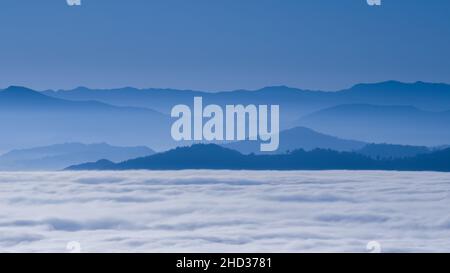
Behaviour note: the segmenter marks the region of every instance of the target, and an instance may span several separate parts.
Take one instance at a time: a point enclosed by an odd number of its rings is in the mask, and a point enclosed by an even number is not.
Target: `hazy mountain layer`
[[[102,159],[107,159],[116,162],[118,162],[133,158],[152,155],[154,151],[146,147],[116,147],[104,143],[96,144],[67,143],[62,144],[18,150],[14,150],[5,154],[0,156],[0,170],[14,171],[17,170],[60,170],[70,165],[83,163],[89,161],[96,161]]]
[[[52,145],[58,143],[74,142],[89,143],[105,142],[117,146],[130,146],[143,145],[158,149],[168,148],[173,145],[170,135],[170,117],[150,109],[130,107],[119,107],[93,101],[76,102],[53,98],[32,90],[20,87],[12,87],[0,92],[0,152],[25,147],[34,147]]]

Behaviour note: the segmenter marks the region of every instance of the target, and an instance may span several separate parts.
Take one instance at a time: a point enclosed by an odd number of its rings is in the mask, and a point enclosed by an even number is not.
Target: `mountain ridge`
[[[112,146],[106,143],[95,143],[91,144],[75,143],[65,143],[25,149],[16,149],[0,155],[0,170],[6,170],[10,171],[19,170],[60,170],[69,165],[78,164],[88,161],[97,160],[107,158],[112,161],[119,162],[123,161],[127,159],[156,154],[153,150],[145,146],[125,147]]]
[[[348,151],[357,150],[362,148],[369,143],[367,143],[360,141],[340,138],[318,132],[308,128],[300,126],[285,130],[280,132],[280,145],[278,150],[270,153],[282,153],[299,149],[303,149],[307,151],[318,148],[325,149],[330,149],[338,151]],[[256,153],[257,154],[270,154],[266,152],[260,152],[259,143],[252,141],[240,141],[238,142],[234,142],[221,145],[223,146],[238,151],[244,154]]]
[[[194,96],[203,96],[203,104],[217,104],[222,107],[229,104],[257,105],[280,104],[280,131],[300,126],[309,128],[320,133],[343,139],[353,139],[360,142],[434,146],[447,145],[446,139],[450,139],[448,120],[442,117],[450,115],[450,85],[419,82],[413,83],[404,83],[393,81],[379,83],[358,84],[346,89],[334,92],[305,90],[283,86],[271,86],[252,91],[246,90],[224,91],[215,93],[187,90],[180,91],[175,89],[138,89],[134,88],[93,90],[82,87],[69,91],[46,91],[39,93],[33,90],[14,86],[0,92],[0,112],[4,118],[0,123],[5,139],[0,145],[1,151],[19,147],[31,147],[71,141],[88,143],[104,141],[118,146],[145,145],[161,151],[179,145],[190,144],[173,142],[170,132],[171,119],[169,115],[173,106],[177,104],[185,104],[192,107]],[[347,114],[339,113],[340,120],[330,125],[330,115],[312,119],[311,116],[348,105],[366,105],[363,111],[351,111]],[[25,103],[27,97],[39,97],[39,102],[33,101]],[[390,111],[390,115],[383,114],[384,108]],[[380,109],[379,114],[374,116],[374,109]],[[373,123],[377,126],[372,126],[366,123]],[[28,137],[35,134],[35,138]]]
[[[104,160],[67,167],[65,170],[171,170],[198,169],[229,170],[386,170],[409,171],[450,171],[450,149],[441,150],[426,154],[419,154],[414,157],[397,159],[374,159],[364,155],[350,152],[338,152],[330,150],[316,149],[309,152],[300,149],[287,154],[267,155],[244,155],[236,151],[213,144],[196,144],[189,147],[181,147],[151,156],[134,159],[115,164]]]
[[[119,106],[130,106],[150,108],[168,115],[175,104],[183,104],[192,106],[193,97],[201,95],[205,104],[217,104],[223,106],[230,104],[280,105],[281,116],[284,117],[281,123],[281,129],[293,128],[297,119],[323,109],[343,104],[401,105],[409,105],[427,111],[445,111],[450,110],[450,85],[419,82],[411,83],[404,83],[393,81],[384,81],[386,82],[357,84],[349,88],[335,91],[327,91],[302,89],[285,86],[269,86],[254,90],[240,90],[212,92],[185,90],[151,88],[147,89],[126,88],[118,89],[87,89],[79,90],[75,89],[62,91],[45,91],[45,95],[72,100],[95,100]]]
[[[420,146],[433,146],[446,145],[447,141],[450,137],[450,112],[446,111],[436,112],[423,110],[413,106],[374,105],[362,104],[343,104],[323,109],[300,118],[294,123],[298,126],[303,126],[322,133],[346,139],[352,137],[357,140],[372,143],[383,143],[398,144]]]
[[[96,101],[73,101],[51,97],[33,90],[21,87],[11,87],[5,90],[0,91],[0,129],[2,133],[2,140],[0,144],[0,150],[5,151],[20,147],[31,147],[52,145],[56,143],[73,142],[91,143],[96,142],[106,142],[118,146],[144,145],[161,149],[168,148],[173,146],[170,136],[170,117],[152,109],[124,106],[118,106]]]

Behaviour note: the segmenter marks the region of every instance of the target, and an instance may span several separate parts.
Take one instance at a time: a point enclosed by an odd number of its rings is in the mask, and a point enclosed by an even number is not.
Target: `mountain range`
[[[127,88],[107,90],[96,90],[81,88],[65,91],[45,91],[44,94],[53,97],[77,101],[95,100],[116,105],[150,108],[166,114],[170,113],[171,107],[176,104],[192,105],[193,97],[202,95],[204,104],[217,104],[223,106],[230,104],[276,104],[280,105],[281,117],[280,125],[283,130],[299,126],[304,126],[319,132],[342,138],[353,139],[366,142],[402,144],[407,145],[426,145],[431,146],[448,144],[450,133],[450,85],[420,82],[412,83],[405,83],[394,81],[389,81],[380,83],[366,84],[358,84],[348,89],[333,92],[305,90],[281,86],[268,87],[253,91],[241,90],[222,92],[205,92],[186,90],[162,89],[143,89]]]
[[[297,127],[280,132],[280,148],[275,152],[260,152],[259,143],[252,141],[242,141],[222,144],[223,147],[237,151],[243,154],[279,154],[288,153],[292,151],[301,149],[307,151],[311,151],[317,149],[324,149],[328,150],[353,152],[367,156],[376,159],[378,158],[389,159],[413,157],[420,154],[430,153],[436,150],[442,150],[449,147],[441,146],[432,148],[424,146],[398,145],[382,143],[378,144],[339,138],[317,132],[308,128],[302,127]]]
[[[280,132],[280,142],[279,149],[275,152],[270,152],[274,154],[284,153],[290,151],[301,149],[308,151],[319,148],[324,149],[329,149],[337,151],[353,151],[361,149],[368,144],[364,142],[352,140],[343,139],[320,133],[305,127],[297,127]],[[265,152],[260,152],[260,146],[259,142],[251,141],[240,141],[225,144],[221,146],[231,149],[236,150],[244,154],[248,154],[253,153],[257,154]]]
[[[91,144],[71,143],[60,144],[42,147],[38,147],[29,149],[13,150],[0,156],[0,171],[30,171],[37,170],[41,171],[46,170],[60,170],[70,165],[79,164],[89,161],[96,161],[102,159],[107,159],[116,162],[120,162],[125,160],[154,154],[154,151],[146,147],[117,147],[109,145],[105,143]]]
[[[417,155],[412,157],[397,159],[374,159],[354,152],[339,152],[330,150],[316,149],[311,151],[297,150],[290,153],[273,155],[244,155],[236,151],[212,144],[197,144],[189,147],[181,147],[165,152],[146,157],[137,158],[119,163],[114,163],[106,160],[67,167],[67,170],[168,170],[195,169],[216,169],[239,170],[390,170],[413,171],[450,171],[450,149],[441,150],[430,153]]]
[[[37,171],[60,170],[72,165],[82,164],[86,162],[95,162],[100,161],[96,164],[107,166],[113,162],[120,162],[131,159],[148,156],[155,154],[153,150],[144,146],[138,147],[118,147],[109,145],[105,143],[92,144],[72,143],[66,143],[47,146],[13,150],[0,156],[0,171]],[[345,151],[357,153],[375,159],[390,159],[412,157],[421,154],[431,153],[433,150],[427,147],[417,146],[410,146],[386,144],[368,144],[363,142],[341,139],[318,133],[307,128],[299,127],[284,131],[280,135],[282,145],[278,151],[270,154],[284,154],[296,150],[302,149],[306,151],[310,151],[318,149],[327,149],[337,151]],[[221,145],[227,148],[235,150],[243,154],[264,154],[259,151],[259,145],[255,142],[242,141]],[[435,150],[444,149],[448,147],[440,147]]]
[[[131,107],[119,107],[95,101],[71,101],[50,97],[38,92],[22,87],[11,87],[0,92],[0,151],[6,151],[26,147],[48,146],[53,144],[70,142],[93,143],[106,142],[112,145],[121,146],[128,146],[143,145],[151,147],[157,147],[161,149],[171,147],[172,143],[170,135],[170,118],[165,115],[151,109]]]
[[[204,104],[217,104],[223,106],[229,104],[280,104],[281,139],[279,153],[283,153],[287,150],[325,148],[341,151],[352,151],[361,148],[368,143],[383,143],[416,146],[442,146],[450,143],[450,85],[419,82],[407,83],[389,81],[375,84],[359,84],[347,89],[333,92],[304,90],[282,86],[268,87],[257,90],[241,90],[222,92],[206,92],[187,90],[161,89],[144,89],[126,88],[107,90],[80,88],[64,91],[47,91],[39,92],[26,88],[13,86],[0,91],[0,151],[4,152],[25,147],[37,147],[69,142],[92,143],[104,142],[116,146],[147,146],[157,151],[162,151],[183,145],[192,145],[190,142],[174,142],[170,134],[170,126],[174,120],[169,115],[171,108],[177,104],[192,105],[194,96],[202,96]],[[257,152],[253,143],[217,143],[247,153]]]
[[[338,137],[356,139],[367,142],[384,143],[390,143],[412,145],[438,146],[447,144],[450,139],[450,111],[434,112],[422,110],[412,106],[386,106],[362,104],[353,104],[349,105],[340,105],[324,109],[303,117],[298,120],[297,125],[307,127],[326,134],[331,134]]]
[[[82,87],[71,90],[49,91],[43,92],[48,96],[78,101],[94,100],[120,106],[144,107],[156,110],[162,113],[169,114],[172,107],[176,104],[192,105],[193,96],[202,96],[205,104],[215,103],[220,105],[233,104],[280,104],[285,126],[301,117],[323,109],[343,104],[366,104],[392,106],[394,105],[411,106],[428,111],[443,111],[450,110],[450,85],[420,82],[412,83],[404,83],[396,81],[387,81],[378,83],[366,84],[358,84],[348,89],[330,92],[306,90],[284,86],[267,87],[257,90],[241,90],[218,92],[206,92],[187,90],[163,89],[138,89],[129,87],[117,89],[90,89]]]

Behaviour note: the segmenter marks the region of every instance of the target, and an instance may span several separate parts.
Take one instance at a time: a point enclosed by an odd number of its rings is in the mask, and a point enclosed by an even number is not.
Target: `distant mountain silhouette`
[[[73,90],[63,91],[45,91],[44,93],[49,96],[77,101],[95,100],[115,105],[122,106],[144,107],[156,110],[165,114],[169,114],[173,106],[178,104],[193,105],[193,98],[196,96],[202,96],[204,105],[211,104],[217,104],[223,107],[228,104],[244,104],[242,105],[254,104],[258,105],[263,104],[278,104],[282,106],[280,110],[283,118],[280,122],[282,128],[286,128],[299,116],[321,108],[321,103],[317,104],[313,101],[319,92],[307,91],[281,86],[264,88],[256,91],[241,90],[221,92],[206,92],[187,90],[161,89],[144,89],[126,88],[107,90],[99,90],[84,88],[78,88]]]
[[[17,170],[23,171],[36,170],[61,170],[69,165],[78,164],[89,161],[95,161],[101,159],[108,159],[112,161],[119,162],[129,159],[144,156],[154,155],[154,151],[146,147],[116,147],[104,143],[96,144],[66,143],[62,144],[19,150],[14,150],[5,154],[0,156],[0,170],[14,171]]]
[[[82,163],[82,164],[70,166],[71,167],[66,168],[66,170],[113,170],[115,169],[115,163],[111,161],[104,159],[94,162]]]
[[[188,142],[174,142],[170,135],[170,127],[173,120],[168,115],[173,106],[180,103],[192,105],[194,96],[202,96],[204,105],[215,103],[220,105],[235,104],[280,104],[281,131],[296,127],[306,127],[322,134],[318,137],[319,147],[345,151],[351,150],[352,143],[349,149],[338,146],[344,143],[338,141],[333,144],[331,139],[323,139],[322,135],[328,135],[345,140],[356,140],[369,143],[384,143],[419,146],[428,146],[449,145],[450,133],[449,119],[450,115],[450,85],[418,82],[414,83],[388,82],[356,85],[349,89],[333,92],[303,90],[284,86],[267,87],[255,91],[241,90],[212,93],[188,90],[123,88],[110,90],[94,90],[82,88],[66,91],[46,91],[41,93],[22,87],[11,87],[0,92],[0,129],[2,133],[0,152],[22,147],[35,147],[67,142],[106,142],[114,145],[125,146],[144,145],[160,151],[180,145],[192,144]],[[285,134],[286,143],[281,140],[279,153],[297,148],[312,149],[315,145],[306,141],[298,145],[292,141],[295,136]],[[245,153],[255,151],[254,143],[243,143],[242,147],[235,147]]]
[[[84,109],[115,109],[116,107],[100,102],[94,101],[89,101],[77,102],[59,99],[44,95],[44,94],[25,87],[15,86],[11,86],[6,89],[0,91],[0,109],[3,110],[40,110],[44,109],[49,110],[63,110],[61,109],[69,110],[82,107]]]
[[[339,92],[339,96],[344,99],[338,104],[362,104],[385,105],[407,105],[428,111],[444,111],[450,109],[450,85],[441,83],[428,83],[419,81],[414,83],[404,83],[396,81],[387,81],[385,82],[370,84],[358,84],[349,89]]]
[[[193,96],[202,96],[205,104],[215,103],[220,105],[233,104],[280,104],[282,123],[282,128],[286,129],[295,126],[295,120],[322,109],[344,104],[401,105],[407,105],[428,111],[441,111],[450,110],[450,85],[420,82],[412,83],[403,83],[395,81],[388,81],[379,83],[367,84],[358,84],[348,89],[334,92],[313,91],[281,86],[266,87],[255,91],[241,90],[214,93],[186,90],[162,89],[144,89],[126,88],[107,90],[93,90],[86,88],[81,88],[65,91],[46,91],[45,94],[54,97],[72,100],[95,100],[115,105],[124,106],[146,107],[163,113],[168,114],[173,106],[180,103],[191,105]]]
[[[278,150],[271,153],[284,153],[287,151],[291,151],[301,149],[308,151],[319,148],[324,149],[329,149],[337,151],[354,151],[362,148],[367,144],[363,142],[343,139],[319,133],[304,127],[297,127],[280,132],[280,145]],[[253,141],[241,141],[222,145],[225,146],[224,147],[238,151],[244,154],[256,153],[260,153],[260,143]]]
[[[1,134],[0,151],[5,151],[21,147],[31,147],[51,145],[55,143],[76,142],[90,143],[95,142],[106,142],[113,145],[124,146],[144,145],[159,149],[165,149],[173,146],[170,135],[170,117],[150,109],[130,107],[118,107],[95,101],[71,101],[50,97],[38,92],[22,87],[11,87],[0,92],[0,128]]]
[[[450,112],[446,111],[442,112],[432,112],[421,110],[411,106],[385,106],[362,104],[353,104],[349,105],[341,105],[321,110],[300,119],[296,124],[307,127],[320,132],[343,138],[352,138],[367,142],[433,146],[444,145],[448,143],[450,138]]]
[[[191,168],[195,169],[202,168],[214,169],[221,168],[230,164],[230,162],[234,162],[237,164],[243,164],[244,156],[236,151],[224,148],[214,144],[196,144],[189,147],[178,147],[172,150],[165,152],[156,154],[152,156],[133,159],[116,164],[102,160],[95,163],[88,163],[69,167],[68,170],[91,170],[114,169],[120,170],[125,169],[187,169]]]
[[[443,150],[410,158],[389,160],[376,160],[356,153],[317,149],[312,151],[297,150],[289,154],[266,155],[244,155],[236,151],[212,144],[197,144],[190,147],[183,147],[150,156],[130,160],[115,164],[104,160],[100,162],[71,166],[66,170],[137,170],[141,169],[152,170],[208,169],[253,170],[399,170],[420,171],[424,170],[433,171],[450,171],[450,149]]]

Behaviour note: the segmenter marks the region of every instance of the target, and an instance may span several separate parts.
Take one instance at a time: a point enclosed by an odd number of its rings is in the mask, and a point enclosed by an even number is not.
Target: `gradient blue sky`
[[[23,85],[37,89],[65,89],[81,86],[104,88],[128,86],[141,87],[166,87],[217,91],[243,88],[252,89],[270,85],[286,85],[303,88],[333,90],[347,87],[355,83],[380,81],[392,79],[406,81],[450,82],[450,0],[383,0],[382,7],[369,7],[364,0],[95,0],[82,0],[82,7],[69,7],[64,0],[1,0],[0,7],[0,88],[12,85]]]

